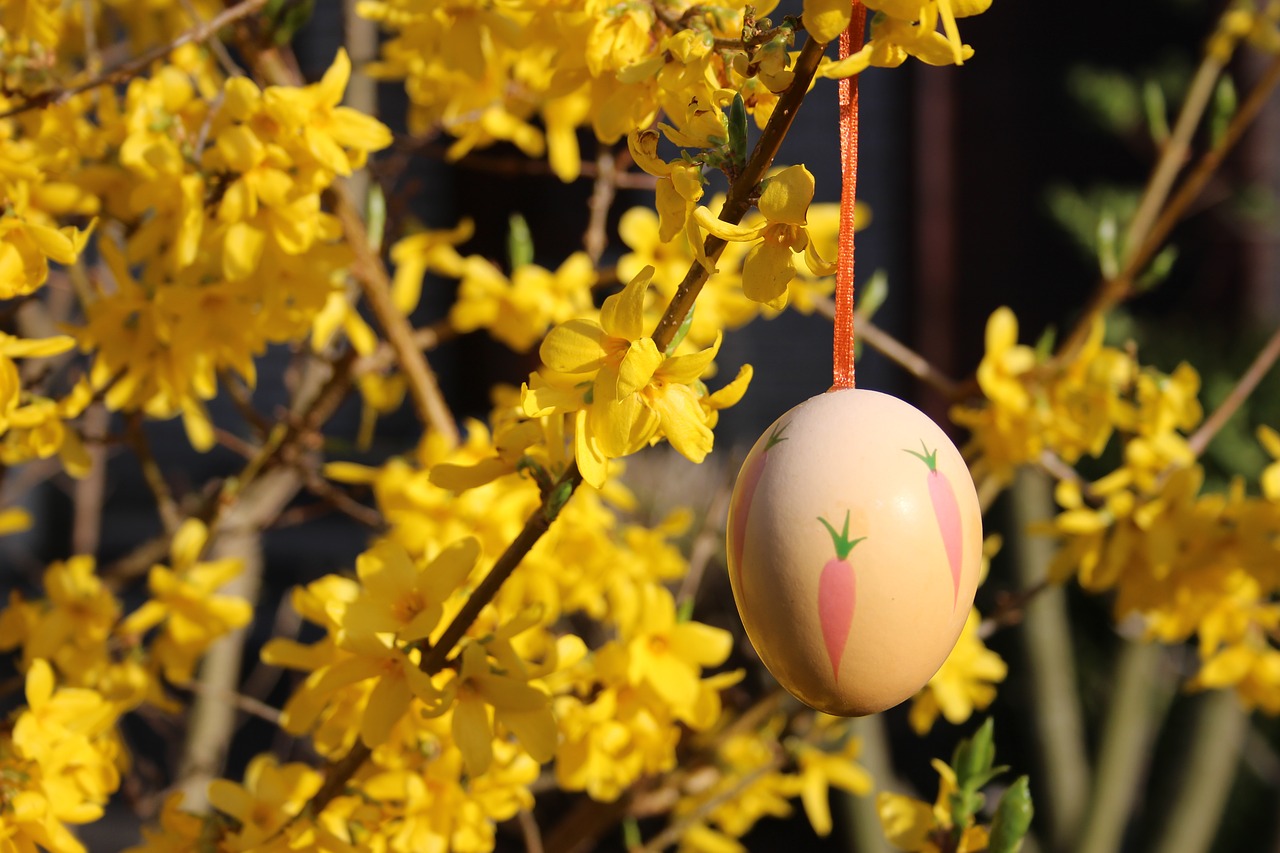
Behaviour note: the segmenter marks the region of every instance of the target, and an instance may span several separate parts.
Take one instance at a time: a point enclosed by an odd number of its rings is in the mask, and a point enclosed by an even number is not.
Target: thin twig
[[[233,59],[221,40],[213,39],[208,45],[224,72],[231,77],[246,76],[245,72]],[[198,27],[204,23],[192,0],[181,0],[181,4],[188,15]],[[201,150],[202,146],[198,146],[196,150]]]
[[[525,844],[526,853],[543,853],[544,849],[542,842],[540,829],[536,819],[531,811],[527,809],[521,809],[517,816]]]
[[[32,96],[0,114],[0,119],[8,118],[27,111],[52,105],[60,105],[76,95],[99,87],[119,84],[136,76],[144,71],[153,63],[164,58],[186,44],[205,41],[216,34],[220,29],[255,13],[265,5],[268,0],[243,0],[208,21],[181,34],[168,44],[159,46],[137,57],[79,84],[51,89]]]
[[[459,431],[455,420],[445,401],[438,382],[422,351],[415,343],[408,319],[396,308],[392,299],[390,279],[382,259],[371,250],[365,226],[344,185],[339,183],[333,187],[336,200],[335,211],[355,256],[352,272],[392,348],[407,379],[411,399],[420,420],[445,438],[449,444],[456,445],[459,440]]]
[[[435,349],[441,344],[457,338],[459,334],[446,317],[429,326],[415,329],[411,336],[414,346],[425,352],[429,352]],[[374,372],[381,372],[396,364],[396,352],[387,342],[382,342],[372,354],[356,359],[352,367],[353,374],[357,377]]]
[[[861,317],[855,312],[856,333],[863,342],[901,367],[913,376],[925,382],[951,401],[960,398],[964,386],[947,376],[931,364],[926,358],[912,350],[872,322]],[[823,297],[814,302],[818,313],[829,319],[835,319],[835,303],[829,298]]]
[[[1203,454],[1209,444],[1257,387],[1280,357],[1280,328],[1277,328],[1229,393],[1215,410],[1188,439],[1188,446],[1196,456]]]
[[[1239,109],[1233,116],[1220,142],[1204,154],[1181,184],[1139,246],[1130,253],[1122,271],[1113,278],[1100,282],[1079,320],[1058,351],[1057,360],[1070,359],[1083,345],[1089,334],[1094,319],[1131,295],[1135,281],[1164,243],[1221,164],[1256,118],[1280,80],[1280,57],[1276,57],[1268,66]]]
[[[1188,89],[1169,139],[1165,143],[1127,230],[1124,243],[1125,262],[1145,240],[1169,194],[1177,175],[1185,164],[1194,134],[1209,103],[1215,86],[1225,67],[1213,54],[1207,51]]]
[[[280,710],[260,700],[242,693],[209,687],[203,681],[195,680],[182,687],[189,692],[232,704],[237,709],[264,721],[279,727],[281,716]]]
[[[86,447],[90,460],[89,472],[82,478],[76,481],[74,489],[74,517],[72,533],[72,551],[76,554],[96,554],[100,541],[102,515],[106,486],[106,468],[107,448],[101,444]],[[85,433],[100,435],[107,430],[111,415],[103,403],[95,403],[85,411],[82,428]]]
[[[771,761],[741,776],[735,783],[724,790],[708,798],[641,847],[635,849],[632,853],[659,853],[680,840],[689,829],[706,818],[719,807],[728,803],[745,792],[748,788],[765,776],[779,769],[784,761],[780,751],[773,756]]]
[[[183,514],[151,450],[140,413],[131,413],[127,420],[127,433],[130,443],[139,462],[144,479],[156,500],[158,513],[166,533],[172,535],[182,523]]]
[[[365,526],[377,531],[385,530],[386,521],[381,512],[354,499],[342,489],[325,480],[316,473],[314,469],[300,464],[299,469],[303,474],[306,488],[333,508]]]
[[[726,482],[721,482],[704,518],[704,522],[690,549],[689,568],[681,584],[677,599],[678,605],[696,599],[703,575],[711,559],[723,546],[726,514],[732,494],[732,486]]]
[[[584,247],[593,264],[597,264],[607,247],[608,241],[606,230],[608,216],[616,195],[619,170],[616,159],[610,146],[601,143],[596,157],[597,173],[588,205],[590,213],[588,226],[583,239]]]

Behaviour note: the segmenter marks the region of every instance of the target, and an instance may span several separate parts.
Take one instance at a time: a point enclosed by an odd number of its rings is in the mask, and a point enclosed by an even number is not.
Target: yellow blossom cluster
[[[548,156],[553,171],[565,181],[577,177],[582,166],[576,128],[588,124],[601,141],[612,142],[662,117],[664,135],[680,148],[722,149],[730,139],[728,110],[736,97],[762,128],[792,77],[794,26],[786,22],[772,30],[766,22],[777,2],[706,5],[680,0],[617,3],[605,0],[574,4],[553,0],[524,0],[496,5],[443,3],[436,0],[362,0],[357,10],[391,32],[374,72],[385,79],[403,79],[412,104],[410,128],[416,135],[442,130],[455,138],[448,155],[455,158],[496,141],[510,142],[532,157]],[[827,76],[849,76],[871,65],[898,66],[910,55],[934,64],[959,63],[973,54],[960,40],[954,19],[986,10],[991,0],[880,0],[864,4],[876,14],[867,48],[855,54],[856,64],[832,64]],[[806,31],[822,45],[834,40],[850,21],[851,3],[828,0],[805,0]],[[686,170],[674,189],[688,199],[699,178]]]
[[[129,759],[115,728],[120,716],[146,703],[171,711],[180,707],[166,687],[189,685],[195,665],[214,641],[249,621],[252,607],[245,601],[216,591],[243,570],[240,560],[200,561],[208,533],[200,522],[188,521],[175,535],[170,566],[153,565],[148,580],[148,599],[126,616],[120,603],[96,575],[93,558],[80,556],[50,566],[44,574],[44,598],[28,600],[14,592],[0,617],[0,649],[20,649],[28,707],[18,717],[0,752],[0,779],[5,786],[0,821],[6,839],[18,845],[35,843],[58,853],[78,853],[85,849],[64,825],[97,821],[108,798],[114,793]]]
[[[0,813],[0,835],[11,850],[48,850],[63,853],[84,853],[85,848],[68,826],[93,822],[102,816],[106,802],[119,786],[120,774],[127,764],[127,757],[114,727],[124,708],[107,700],[96,690],[59,685],[48,662],[36,658],[27,672],[25,688],[26,706],[0,737],[0,799],[6,806]]]
[[[576,319],[552,328],[539,349],[545,368],[532,376],[521,397],[524,414],[529,417],[572,416],[574,459],[586,482],[600,487],[607,476],[609,460],[629,455],[665,437],[676,450],[698,463],[711,451],[718,410],[738,402],[752,376],[750,366],[744,366],[737,378],[715,393],[709,393],[700,378],[707,372],[721,343],[718,335],[710,347],[684,355],[659,351],[653,339],[644,333],[646,295],[654,270],[646,266],[621,292],[606,299],[597,319]]]
[[[203,403],[217,394],[219,371],[234,371],[252,386],[256,378],[254,359],[270,343],[304,339],[330,298],[341,300],[344,270],[351,260],[336,219],[322,209],[321,194],[334,180],[362,166],[368,153],[390,143],[390,132],[377,121],[340,104],[351,68],[342,50],[319,83],[304,87],[271,86],[261,89],[246,77],[231,78],[218,90],[180,66],[166,66],[154,78],[133,80],[120,104],[99,104],[105,127],[97,144],[115,152],[119,165],[92,170],[95,191],[108,201],[102,213],[124,226],[125,239],[100,239],[98,243],[114,279],[89,301],[85,326],[77,331],[82,349],[94,355],[90,379],[112,409],[141,410],[158,419],[181,414],[194,447],[212,447],[213,435]]]
[[[1195,637],[1202,667],[1190,683],[1197,688],[1235,687],[1247,703],[1280,713],[1280,649],[1274,644],[1280,611],[1274,601],[1280,582],[1274,568],[1280,558],[1280,490],[1273,467],[1263,474],[1260,494],[1251,494],[1239,477],[1223,493],[1204,491],[1205,473],[1188,438],[1202,419],[1199,374],[1185,362],[1168,375],[1138,363],[1133,352],[1102,345],[1103,323],[1098,320],[1080,352],[1061,365],[1017,342],[1017,322],[1007,309],[999,309],[987,324],[987,350],[977,376],[986,399],[981,406],[958,406],[953,417],[974,431],[968,452],[975,457],[974,470],[1004,480],[1015,466],[1054,457],[1069,462],[1100,454],[1118,436],[1120,462],[1115,469],[1090,483],[1070,474],[1059,481],[1054,496],[1062,509],[1046,530],[1062,543],[1050,567],[1050,579],[1059,583],[1073,577],[1089,592],[1114,592],[1116,619],[1139,616],[1146,638],[1175,644]],[[1263,427],[1258,438],[1273,457],[1280,457],[1280,443],[1274,431]]]

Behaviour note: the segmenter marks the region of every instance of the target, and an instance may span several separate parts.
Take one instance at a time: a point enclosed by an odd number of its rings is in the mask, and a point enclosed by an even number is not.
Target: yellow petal
[[[882,791],[876,798],[876,807],[884,833],[889,842],[901,850],[913,851],[922,850],[935,824],[931,805],[902,795]]]
[[[174,535],[170,550],[174,570],[182,567],[193,566],[197,563],[207,541],[207,527],[199,519],[188,519],[182,524]]]
[[[512,473],[514,469],[512,465],[497,457],[492,457],[471,465],[462,465],[443,463],[435,465],[430,472],[429,479],[433,485],[458,493],[489,483],[505,474]]]
[[[242,221],[231,224],[227,231],[223,249],[223,273],[229,281],[241,281],[249,277],[258,268],[266,243],[266,233],[246,222]]]
[[[692,461],[700,463],[712,449],[714,440],[713,433],[706,423],[706,415],[693,392],[687,385],[669,385],[662,394],[655,394],[651,404],[659,416],[661,429],[674,449]]]
[[[743,266],[742,277],[744,295],[753,301],[768,305],[773,308],[785,307],[789,284],[796,274],[792,252],[788,247],[766,239],[753,248],[748,254]]]
[[[485,704],[477,699],[460,699],[454,704],[451,728],[454,740],[462,755],[468,774],[473,777],[481,775],[486,772],[492,760],[492,740],[493,736]]]
[[[199,452],[206,452],[213,448],[216,442],[213,428],[206,409],[203,403],[190,397],[185,397],[182,401],[182,419],[189,440],[193,448]]]
[[[760,238],[768,227],[768,223],[753,227],[732,224],[719,219],[708,208],[699,206],[694,211],[694,219],[702,229],[715,236],[728,241],[739,242],[749,242]]]
[[[571,320],[552,329],[540,345],[539,353],[543,363],[557,372],[573,374],[595,372],[603,366],[606,354],[602,344],[605,337],[605,331],[597,324],[587,320]]]
[[[337,51],[333,62],[322,78],[314,87],[316,93],[323,104],[329,106],[336,106],[341,100],[350,77],[351,65],[350,60],[345,48],[339,47]]]
[[[802,18],[807,33],[819,43],[826,44],[839,37],[847,28],[851,19],[851,3],[847,0],[804,0]]]
[[[633,159],[641,169],[651,175],[658,177],[664,177],[670,174],[671,167],[657,156],[657,150],[661,135],[657,130],[641,130],[630,133],[627,137],[628,147]]]
[[[586,410],[580,410],[576,415],[575,442],[574,455],[576,464],[585,482],[597,489],[603,487],[608,474],[608,462],[598,445],[585,426]]]
[[[634,392],[648,384],[656,371],[663,362],[664,356],[659,352],[655,343],[651,338],[646,337],[634,341],[628,349],[618,368],[616,390],[614,399],[620,399]]]
[[[0,353],[10,357],[47,357],[57,355],[69,351],[75,347],[75,339],[69,336],[61,335],[44,338],[31,339],[6,336],[0,338]]]
[[[589,421],[592,437],[601,454],[609,459],[623,457],[636,450],[637,427],[646,410],[638,395],[631,394],[615,401],[600,399],[592,402]]]
[[[786,168],[769,179],[758,204],[760,212],[772,223],[783,223],[795,225],[805,225],[808,207],[813,197],[815,183],[812,175],[802,164]]]
[[[703,375],[714,359],[720,347],[723,337],[722,332],[717,331],[715,340],[711,346],[701,351],[687,355],[677,356],[666,359],[659,372],[664,381],[682,384],[691,384]]]
[[[744,395],[753,376],[753,367],[749,364],[743,364],[734,380],[702,400],[704,406],[714,409],[722,409],[730,407],[738,403]]]
[[[645,266],[626,286],[621,292],[612,296],[605,300],[600,310],[601,326],[609,335],[631,341],[635,341],[643,335],[643,311],[645,295],[655,271],[652,266]]]
[[[16,533],[23,532],[31,528],[33,522],[29,512],[20,508],[12,507],[0,510],[0,536],[10,535]]]
[[[372,748],[386,742],[393,727],[397,724],[409,707],[411,695],[407,680],[396,675],[388,675],[378,679],[369,697],[360,726],[360,736],[365,745]],[[405,666],[413,666],[406,662]]]
[[[801,797],[805,811],[816,834],[823,837],[830,833],[832,826],[832,820],[829,805],[829,792],[825,777],[819,772],[805,772],[802,777]]]
[[[663,178],[658,181],[655,188],[655,202],[659,217],[659,241],[665,243],[670,241],[684,230],[688,212],[687,204],[670,179]]]

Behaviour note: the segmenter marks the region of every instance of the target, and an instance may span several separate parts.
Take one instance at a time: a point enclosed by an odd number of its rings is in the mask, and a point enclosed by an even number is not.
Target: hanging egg
[[[768,669],[784,687],[806,704],[832,715],[855,716],[879,712],[906,700],[926,684],[952,650],[969,613],[979,579],[982,537],[981,509],[966,465],[957,448],[929,417],[900,399],[870,390],[850,389],[826,392],[791,409],[766,430],[746,458],[733,491],[727,525],[728,564],[734,596],[748,636]]]

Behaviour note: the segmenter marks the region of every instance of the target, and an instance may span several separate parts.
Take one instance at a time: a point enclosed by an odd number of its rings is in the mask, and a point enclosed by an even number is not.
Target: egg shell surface
[[[981,510],[968,468],[954,444],[928,416],[896,397],[867,389],[828,391],[786,412],[761,436],[745,460],[731,499],[727,532],[728,563],[733,592],[747,635],[774,677],[800,701],[827,713],[851,717],[879,712],[908,699],[929,681],[953,648],[971,608],[981,569],[982,527]]]

